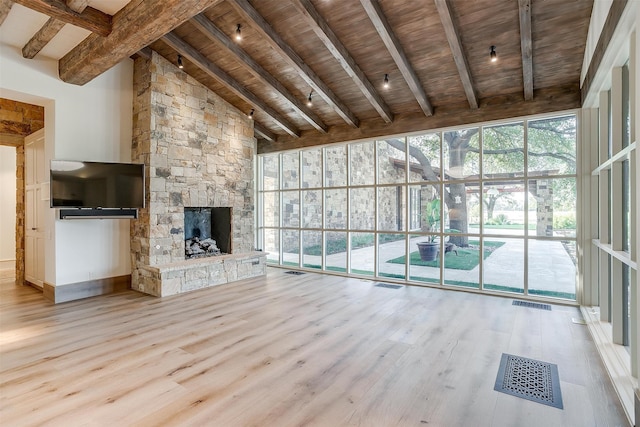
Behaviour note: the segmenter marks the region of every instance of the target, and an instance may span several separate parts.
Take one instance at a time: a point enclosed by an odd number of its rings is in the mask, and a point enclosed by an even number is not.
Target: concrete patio
[[[575,295],[575,286],[576,266],[560,241],[528,239],[528,289],[533,293],[553,296],[557,294],[566,295]],[[483,261],[483,284],[488,288],[510,288],[515,291],[524,288],[525,264],[524,240],[506,236],[502,237],[485,238],[489,241],[503,241],[503,245],[496,249]],[[381,244],[379,248],[379,276],[406,277],[405,265],[387,262],[405,254],[404,241]],[[351,269],[373,276],[375,259],[374,254],[374,246],[351,251]],[[444,279],[447,284],[466,286],[479,283],[480,265],[470,270],[444,269]],[[440,268],[411,265],[408,270],[411,281],[440,282]],[[326,266],[333,269],[346,269],[346,252],[326,256]],[[302,262],[307,265],[321,265],[321,256],[305,255]],[[298,263],[299,254],[285,253],[282,261]],[[424,237],[411,239],[410,252],[417,251],[416,242],[423,241]],[[456,257],[456,253],[450,252],[445,257]]]

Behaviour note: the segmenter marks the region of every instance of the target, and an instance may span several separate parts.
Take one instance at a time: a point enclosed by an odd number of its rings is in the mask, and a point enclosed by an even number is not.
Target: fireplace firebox
[[[232,253],[231,246],[231,229],[232,207],[184,207],[185,259],[189,259],[228,254]]]

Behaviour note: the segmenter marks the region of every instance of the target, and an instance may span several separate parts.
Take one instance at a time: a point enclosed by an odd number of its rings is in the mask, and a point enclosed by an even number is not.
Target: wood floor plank
[[[371,281],[310,273],[299,276],[289,275],[278,269],[270,269],[266,276],[165,298],[150,297],[132,291],[56,305],[50,303],[34,288],[15,285],[11,279],[0,279],[0,421],[3,425],[48,426],[90,425],[147,426],[167,425],[230,426],[394,426],[420,425],[453,426],[507,426],[626,425],[624,414],[585,327],[570,321],[579,314],[576,308],[557,306],[551,312],[512,306],[511,299],[409,286],[393,289],[375,287]],[[565,407],[564,411],[497,392],[493,388],[502,352],[558,364]]]

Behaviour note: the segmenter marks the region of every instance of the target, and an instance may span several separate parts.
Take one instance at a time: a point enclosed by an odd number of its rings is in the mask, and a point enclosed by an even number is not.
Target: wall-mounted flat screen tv
[[[56,208],[101,208],[106,209],[125,208],[143,208],[145,199],[144,164],[95,162],[60,160],[52,160],[50,170],[50,206]]]

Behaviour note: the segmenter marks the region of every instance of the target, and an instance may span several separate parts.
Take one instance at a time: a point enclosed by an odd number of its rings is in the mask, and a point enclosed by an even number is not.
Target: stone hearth
[[[161,284],[162,296],[171,295],[231,282],[264,274],[265,264],[263,252],[248,252],[250,253],[222,255],[206,258],[199,258],[157,266],[142,266],[148,279]]]
[[[132,149],[132,161],[146,164],[146,207],[139,212],[139,219],[132,222],[132,288],[155,296],[165,296],[266,274],[266,254],[254,251],[254,178],[253,163],[256,147],[251,120],[156,53],[152,52],[151,58],[136,58],[134,70],[134,125]],[[185,211],[185,207],[228,208],[231,219],[228,248],[227,255],[185,260]]]

